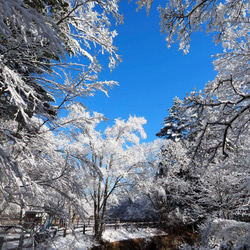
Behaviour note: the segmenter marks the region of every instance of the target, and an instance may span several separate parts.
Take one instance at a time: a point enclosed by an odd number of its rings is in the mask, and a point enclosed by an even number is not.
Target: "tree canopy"
[[[219,152],[225,156],[229,156],[228,144],[237,144],[239,136],[243,134],[249,128],[249,81],[248,77],[249,63],[249,1],[222,1],[218,2],[214,1],[168,1],[165,8],[160,6],[162,31],[167,35],[166,39],[169,45],[174,42],[179,42],[180,48],[187,52],[189,48],[192,33],[198,30],[203,30],[214,34],[214,40],[216,44],[221,44],[223,48],[223,53],[217,54],[214,63],[215,69],[218,73],[214,80],[206,84],[204,90],[200,91],[192,91],[184,100],[183,106],[186,107],[186,111],[182,111],[185,117],[190,120],[190,129],[194,134],[196,138],[196,143],[195,147],[192,151],[196,154],[203,152],[203,156],[207,156],[212,159]],[[141,5],[145,5],[150,6],[151,1],[140,1]]]
[[[12,203],[18,204],[19,208],[36,206],[34,201],[41,200],[37,204],[41,207],[51,204],[51,208],[54,212],[59,210],[48,201],[50,195],[58,198],[58,202],[66,199],[68,203],[74,203],[77,210],[76,189],[71,197],[69,190],[73,189],[72,182],[77,187],[77,179],[72,178],[66,179],[73,170],[67,162],[67,155],[59,149],[52,131],[58,130],[60,126],[57,117],[66,103],[76,101],[76,98],[93,96],[95,91],[99,90],[107,93],[108,89],[117,83],[113,81],[98,81],[98,74],[101,70],[98,60],[98,55],[106,51],[109,57],[109,66],[112,70],[120,59],[113,44],[113,39],[116,35],[116,31],[111,29],[112,22],[117,23],[122,22],[122,17],[118,11],[118,6],[116,1],[52,0],[14,0],[8,1],[0,0],[0,120],[0,162],[2,207],[4,208]],[[81,58],[81,62],[77,63],[75,58]],[[63,185],[68,182],[68,189]],[[32,201],[32,196],[37,198]],[[51,172],[48,177],[49,168]],[[46,187],[46,192],[42,191]]]

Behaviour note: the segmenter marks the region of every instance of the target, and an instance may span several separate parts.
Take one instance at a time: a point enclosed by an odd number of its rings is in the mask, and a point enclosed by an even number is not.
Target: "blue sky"
[[[118,54],[122,56],[123,62],[118,65],[111,73],[106,65],[104,65],[105,69],[100,75],[99,80],[113,80],[118,81],[120,86],[117,86],[109,92],[109,99],[102,93],[97,93],[95,97],[85,100],[84,103],[90,110],[102,113],[108,118],[112,120],[118,118],[127,119],[130,115],[143,116],[148,120],[145,129],[148,136],[147,141],[152,141],[156,138],[155,134],[161,129],[164,117],[168,114],[167,109],[171,108],[172,102],[175,96],[182,98],[196,87],[199,91],[209,80],[213,80],[216,74],[213,68],[211,56],[219,52],[220,47],[214,46],[211,35],[204,33],[195,33],[191,38],[191,46],[189,54],[184,55],[182,51],[178,51],[178,44],[173,44],[169,50],[165,41],[165,36],[161,34],[159,24],[160,20],[156,5],[154,4],[148,17],[144,8],[136,13],[136,6],[132,1],[130,4],[125,0],[120,2],[120,10],[124,17],[124,24],[117,27],[118,35],[115,39],[114,44],[119,48]]]

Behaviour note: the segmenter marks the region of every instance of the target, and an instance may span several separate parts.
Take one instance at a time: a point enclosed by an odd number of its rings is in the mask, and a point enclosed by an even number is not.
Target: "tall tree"
[[[130,180],[135,174],[136,165],[142,160],[142,151],[138,148],[141,138],[147,137],[142,127],[146,122],[145,118],[137,117],[130,117],[127,121],[116,118],[114,125],[106,128],[103,134],[95,128],[103,118],[101,114],[96,113],[92,116],[81,107],[74,105],[69,108],[71,108],[69,119],[76,117],[80,114],[83,119],[73,123],[69,138],[72,142],[65,149],[70,156],[70,163],[83,171],[81,177],[85,192],[84,197],[92,204],[95,223],[95,237],[100,238],[104,229],[106,212],[110,200],[118,189],[126,188]],[[67,125],[68,123],[66,119],[63,123]],[[84,119],[88,121],[83,123]]]
[[[161,138],[162,137],[165,139],[169,139],[175,141],[177,141],[184,137],[187,132],[186,128],[188,124],[187,123],[188,119],[184,117],[181,116],[181,109],[183,105],[183,101],[181,100],[177,97],[175,97],[173,103],[172,107],[169,110],[169,116],[167,116],[164,120],[164,127],[155,135]]]
[[[45,195],[38,205],[45,204],[42,200],[50,198],[49,190],[59,197],[66,182],[65,178],[71,176],[64,174],[59,179],[54,172],[67,173],[72,170],[69,165],[65,164],[63,156],[56,148],[53,137],[49,130],[58,128],[59,124],[56,119],[58,113],[65,103],[73,101],[77,97],[84,97],[93,96],[96,89],[107,93],[109,88],[117,83],[113,81],[99,81],[98,77],[101,67],[97,61],[99,54],[106,52],[110,58],[109,67],[114,68],[119,59],[112,41],[117,34],[115,30],[111,30],[112,21],[119,23],[123,20],[118,11],[117,1],[52,0],[0,0],[0,135],[0,151],[1,197],[3,197],[3,208],[10,201],[9,197],[17,203],[27,205],[31,204],[32,199],[24,199],[22,194],[29,194],[30,198],[37,193]],[[46,178],[52,182],[43,185],[48,168],[51,168],[51,177]],[[42,185],[47,187],[47,191],[43,192]],[[70,190],[65,188],[64,195]]]

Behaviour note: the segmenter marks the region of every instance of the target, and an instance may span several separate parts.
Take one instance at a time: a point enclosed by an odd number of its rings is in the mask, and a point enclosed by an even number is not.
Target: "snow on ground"
[[[94,240],[92,236],[88,235],[84,235],[77,233],[79,234],[74,235],[70,234],[65,237],[59,236],[61,237],[56,237],[49,245],[45,246],[46,248],[46,249],[53,250],[85,250],[89,249],[95,245],[97,245]],[[43,246],[41,246],[43,250],[44,249]]]
[[[146,238],[158,235],[165,235],[167,234],[155,228],[137,228],[139,229],[134,228],[130,228],[128,229],[124,228],[120,228],[116,230],[112,229],[108,229],[104,232],[103,237],[103,239],[109,242],[112,242],[125,240],[135,238]]]
[[[99,244],[94,240],[93,235],[89,234],[83,235],[82,230],[81,231],[77,231],[73,234],[68,232],[67,236],[65,237],[58,233],[54,238],[50,238],[45,242],[38,245],[36,249],[59,250],[87,250],[94,246]],[[136,228],[131,226],[126,228],[125,227],[121,227],[115,230],[115,229],[107,228],[103,235],[103,239],[106,241],[111,242],[126,240],[134,238],[148,238],[154,236],[161,235],[165,235],[167,234],[155,228]],[[3,250],[12,249],[18,246],[19,240],[6,243],[6,241],[3,247]],[[31,239],[26,239],[24,243],[25,246],[31,245]],[[31,250],[33,247],[23,247],[23,250]],[[17,235],[14,236],[18,239]]]
[[[89,249],[95,245],[99,245],[94,241],[93,236],[89,235],[84,235],[81,233],[76,233],[75,236],[71,234],[69,234],[65,237],[59,236],[61,237],[55,237],[49,244],[48,242],[46,246],[45,245],[41,246],[41,249],[45,249],[43,248],[46,247],[46,249],[55,250],[63,249],[66,250],[85,250]],[[157,229],[151,228],[137,228],[139,229],[131,228],[120,228],[116,230],[112,229],[108,229],[104,232],[103,237],[104,240],[109,242],[120,241],[135,238],[146,238],[158,235],[165,235],[167,234]]]

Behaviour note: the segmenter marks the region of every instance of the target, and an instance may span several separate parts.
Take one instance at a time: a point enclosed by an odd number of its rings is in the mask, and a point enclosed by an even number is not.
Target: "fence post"
[[[24,234],[21,234],[19,241],[19,246],[18,244],[17,250],[22,250],[24,239]]]
[[[66,227],[64,228],[63,237],[66,237],[67,232],[66,234],[67,227],[66,229]]]
[[[2,249],[4,241],[4,237],[0,237],[0,250]]]
[[[85,236],[86,227],[84,223],[83,228],[83,233]]]

